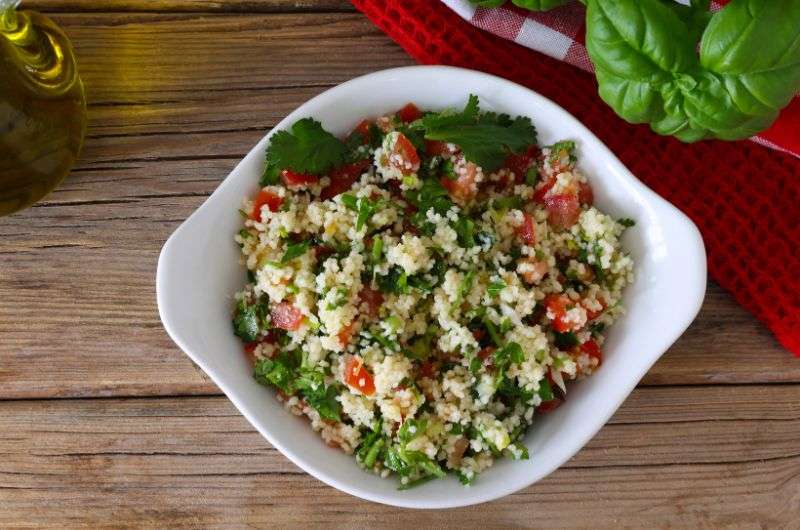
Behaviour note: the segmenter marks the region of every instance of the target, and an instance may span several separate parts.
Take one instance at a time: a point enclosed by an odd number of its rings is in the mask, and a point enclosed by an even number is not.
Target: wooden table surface
[[[327,486],[299,470],[259,436],[219,391],[167,337],[158,318],[154,285],[156,261],[164,240],[209,194],[268,129],[298,105],[332,85],[378,69],[413,64],[411,59],[343,0],[29,0],[22,4],[50,13],[74,41],[89,99],[90,127],[83,156],[69,179],[44,201],[24,212],[0,220],[0,526],[242,526],[401,527],[405,528],[510,526],[575,527],[800,528],[800,361],[779,346],[767,331],[712,282],[698,320],[655,366],[606,427],[565,466],[537,484],[511,496],[478,507],[433,512],[402,510],[361,501]]]

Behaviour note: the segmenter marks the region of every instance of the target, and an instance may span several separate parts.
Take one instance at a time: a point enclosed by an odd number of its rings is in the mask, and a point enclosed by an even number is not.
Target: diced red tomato
[[[272,344],[276,344],[278,340],[277,334],[273,330],[269,330],[266,334],[262,340],[263,343]]]
[[[528,170],[540,152],[537,146],[532,145],[524,152],[520,154],[510,153],[506,159],[504,166],[515,174],[515,179],[517,183],[522,183],[524,180]]]
[[[414,121],[422,117],[422,113],[418,107],[412,103],[408,103],[402,108],[397,112],[398,117],[405,123],[409,123]]]
[[[366,396],[370,396],[374,394],[375,390],[374,381],[372,376],[363,365],[363,361],[360,357],[354,356],[348,360],[345,366],[345,383],[352,388],[359,391]]]
[[[593,191],[591,187],[588,183],[584,182],[579,182],[579,188],[578,199],[580,203],[591,206],[593,203],[594,198]]]
[[[416,149],[409,139],[403,133],[398,133],[398,137],[392,149],[391,156],[389,158],[389,163],[400,171],[404,175],[409,175],[415,172],[419,169],[420,159]]]
[[[573,331],[577,331],[580,327],[575,323],[566,320],[566,314],[570,306],[573,305],[571,301],[566,295],[551,294],[544,298],[544,305],[546,309],[546,315],[552,321],[552,325],[556,332],[563,333]]]
[[[261,190],[254,200],[253,210],[250,217],[261,223],[262,219],[262,215],[261,210],[264,205],[267,205],[272,212],[276,212],[283,203],[283,198],[274,193],[267,190]]]
[[[435,363],[431,361],[424,361],[420,366],[419,372],[422,377],[433,378],[437,374],[438,369]]]
[[[377,315],[384,299],[382,293],[378,290],[372,289],[369,285],[365,285],[359,293],[360,300],[367,305],[367,311],[369,316],[373,317]]]
[[[300,326],[304,318],[301,312],[291,304],[287,302],[281,302],[273,307],[271,314],[271,321],[274,326],[281,329],[292,331],[297,330]]]
[[[580,204],[576,195],[570,194],[557,194],[544,198],[545,206],[548,212],[548,220],[551,225],[558,229],[565,229],[569,228],[576,223],[580,215]]]
[[[555,398],[550,400],[544,401],[535,409],[537,413],[544,414],[551,412],[560,406],[562,400],[558,398]]]
[[[349,342],[354,332],[355,323],[351,322],[350,324],[341,328],[337,336],[342,346],[346,346]]]
[[[594,340],[590,339],[582,344],[580,347],[581,351],[585,353],[591,357],[597,359],[599,365],[602,361],[602,353],[598,345]]]
[[[362,144],[366,145],[370,143],[370,133],[371,125],[370,121],[364,119],[356,126],[350,134],[350,136],[356,133],[362,136]]]
[[[334,253],[334,249],[328,246],[322,245],[315,245],[313,249],[316,260],[321,260],[333,254]]]
[[[536,231],[535,222],[532,216],[526,213],[523,213],[523,221],[521,225],[516,228],[516,233],[525,245],[534,245],[536,242]]]
[[[465,167],[465,171],[455,179],[450,179],[446,177],[442,177],[440,181],[442,185],[449,193],[452,198],[459,202],[467,202],[475,196],[477,192],[477,187],[475,181],[477,171],[477,167],[473,162],[468,162]]]
[[[428,156],[440,156],[444,153],[448,151],[446,142],[431,140],[425,140],[425,151]]]
[[[545,196],[555,184],[555,179],[551,177],[547,180],[542,182],[535,188],[533,196],[533,201],[539,203],[544,204],[545,200]]]
[[[244,343],[243,348],[246,355],[250,362],[254,363],[258,360],[255,355],[255,348],[259,345],[259,341],[254,341],[252,342]]]
[[[328,200],[348,190],[352,187],[353,183],[357,181],[363,173],[371,164],[371,160],[362,160],[336,168],[329,173],[330,184],[321,191],[320,198],[323,200]]]
[[[281,178],[286,186],[296,186],[309,184],[313,184],[319,181],[318,176],[295,172],[285,168],[281,173]]]
[[[488,346],[478,351],[477,356],[481,359],[485,361],[486,359],[490,358],[496,349],[496,348],[492,346]]]

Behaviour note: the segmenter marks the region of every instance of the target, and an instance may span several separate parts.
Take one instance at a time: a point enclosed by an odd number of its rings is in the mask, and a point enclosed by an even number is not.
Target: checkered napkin
[[[479,8],[467,0],[440,0],[446,5],[471,24],[477,27],[536,51],[578,67],[586,71],[593,72],[593,67],[588,56],[584,40],[585,8],[576,1],[546,12],[533,12],[516,7],[510,3],[496,8]],[[781,115],[775,125],[752,140],[765,146],[787,152],[800,157],[800,98],[795,98],[792,103]],[[728,0],[712,2],[712,10],[719,10]]]

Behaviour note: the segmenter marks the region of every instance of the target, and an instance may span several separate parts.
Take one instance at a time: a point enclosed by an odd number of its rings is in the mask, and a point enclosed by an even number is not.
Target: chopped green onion
[[[372,261],[375,263],[380,263],[382,256],[383,245],[384,245],[382,237],[377,237],[373,240],[373,244],[371,252]]]
[[[488,318],[484,318],[483,322],[486,327],[490,337],[496,346],[500,347],[502,345],[502,341],[500,337],[494,324]]]
[[[507,286],[503,281],[495,281],[491,282],[487,288],[487,292],[491,297],[495,297],[499,296],[500,292]]]

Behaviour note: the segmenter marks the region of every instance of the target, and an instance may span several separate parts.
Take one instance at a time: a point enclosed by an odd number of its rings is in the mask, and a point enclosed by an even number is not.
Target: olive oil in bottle
[[[66,177],[77,158],[81,148],[86,128],[86,104],[83,86],[79,77],[71,45],[62,31],[48,18],[38,13],[14,10],[19,0],[0,0],[0,217],[29,206],[47,194]]]

